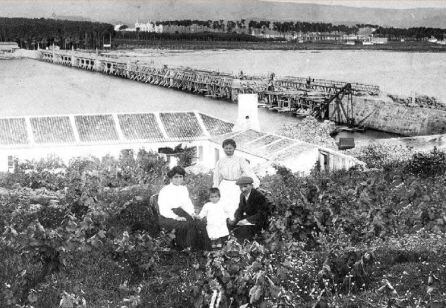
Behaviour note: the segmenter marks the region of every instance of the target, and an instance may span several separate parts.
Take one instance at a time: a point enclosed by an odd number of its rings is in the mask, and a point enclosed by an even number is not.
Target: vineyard
[[[126,151],[118,158],[77,158],[66,165],[57,158],[19,164],[14,173],[2,175],[0,179],[0,307],[278,307],[445,307],[446,298],[446,154],[435,150],[429,153],[415,154],[406,161],[386,161],[372,170],[351,170],[327,174],[314,169],[311,176],[299,177],[282,167],[277,167],[277,173],[261,179],[261,187],[276,206],[268,228],[259,238],[241,244],[231,238],[221,250],[210,252],[171,249],[172,236],[159,229],[149,200],[165,183],[167,169],[165,161],[159,155],[141,150],[137,153]],[[206,193],[212,181],[210,174],[187,174],[186,182],[197,211],[207,198]]]

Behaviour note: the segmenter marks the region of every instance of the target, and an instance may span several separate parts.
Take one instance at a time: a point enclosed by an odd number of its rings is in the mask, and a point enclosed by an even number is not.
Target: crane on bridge
[[[311,115],[321,120],[331,119],[338,123],[346,123],[350,126],[354,126],[353,109],[353,93],[351,84],[347,83],[341,88],[336,90],[335,94],[321,93],[317,96],[306,94],[301,97],[305,103],[305,107],[311,109]],[[330,104],[334,102],[334,106],[330,115]],[[343,121],[344,117],[346,121]]]
[[[353,115],[353,95],[351,83],[347,83],[332,96],[326,99],[324,103],[325,112],[324,116],[328,116],[328,118],[333,119],[337,123],[342,123],[343,118],[345,118],[345,121],[349,127],[353,127],[355,125],[355,121]],[[334,101],[334,107],[330,116],[329,114],[329,105]],[[344,100],[345,96],[346,98],[345,103]]]

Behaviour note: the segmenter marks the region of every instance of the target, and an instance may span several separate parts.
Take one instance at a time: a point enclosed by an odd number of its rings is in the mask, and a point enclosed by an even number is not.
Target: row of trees
[[[432,28],[420,27],[404,29],[391,27],[389,28],[378,27],[374,34],[381,36],[387,37],[390,39],[408,39],[421,40],[427,38],[434,37],[441,40],[446,38],[446,29]]]
[[[157,22],[165,25],[188,26],[195,24],[219,30],[218,32],[188,33],[170,34],[166,33],[160,34],[144,32],[121,32],[120,38],[135,40],[159,40],[163,39],[209,41],[258,41],[259,39],[246,34],[246,30],[251,29],[273,30],[281,33],[334,32],[349,34],[357,33],[360,27],[371,27],[376,28],[375,35],[392,39],[408,39],[419,40],[429,37],[435,37],[442,40],[446,31],[442,29],[421,27],[405,29],[381,27],[374,25],[365,25],[359,24],[354,26],[336,25],[329,23],[290,22],[249,21],[243,20],[237,21],[209,20],[205,21],[193,20],[180,20]],[[31,49],[44,48],[55,44],[65,49],[78,48],[89,49],[102,48],[104,43],[109,43],[115,34],[112,24],[81,21],[73,21],[49,19],[0,18],[0,41],[16,41],[21,48]]]
[[[442,40],[446,32],[446,29],[421,27],[405,28],[382,27],[378,25],[366,24],[358,24],[350,26],[344,25],[335,25],[331,23],[290,21],[283,22],[263,20],[258,21],[241,19],[236,21],[212,20],[184,20],[162,21],[155,22],[157,25],[184,26],[186,27],[194,25],[207,27],[214,30],[218,30],[226,32],[232,32],[238,29],[269,29],[283,33],[292,32],[300,32],[304,33],[311,32],[338,32],[348,34],[356,34],[360,28],[367,27],[376,28],[375,34],[384,37],[392,39],[408,38],[409,39],[420,39],[432,36]]]
[[[270,41],[285,40],[281,38],[273,39],[265,39],[246,34],[228,33],[211,32],[189,33],[166,33],[144,32],[121,32],[118,37],[119,38],[125,40],[157,41],[158,40],[186,41],[218,41],[241,42],[247,42]]]
[[[0,18],[0,41],[14,41],[18,43],[21,48],[31,49],[44,48],[54,43],[62,48],[70,49],[70,47],[91,49],[100,48],[104,42],[108,43],[111,37],[114,36],[114,30],[112,25],[104,23],[47,19],[42,18],[38,19],[16,18]]]
[[[281,32],[334,32],[336,31],[348,33],[355,33],[358,29],[356,26],[334,25],[330,23],[313,23],[296,21],[298,22],[276,22],[265,20],[255,21],[257,20],[252,20],[248,21],[244,19],[234,21],[230,20],[228,21],[220,20],[183,20],[161,21],[154,22],[156,25],[171,26],[181,26],[188,27],[194,25],[206,27],[216,30],[231,32],[237,29],[269,29]]]

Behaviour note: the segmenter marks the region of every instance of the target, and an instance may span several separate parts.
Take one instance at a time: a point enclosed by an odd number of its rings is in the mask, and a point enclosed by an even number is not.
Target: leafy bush
[[[441,175],[444,175],[446,171],[446,153],[439,151],[435,146],[432,151],[428,153],[416,153],[407,163],[405,170],[415,175],[423,177],[429,177]]]
[[[396,163],[397,164],[410,158],[413,153],[410,149],[404,146],[387,144],[368,144],[370,145],[355,148],[350,150],[347,150],[346,153],[349,154],[366,163],[367,167],[372,168],[382,168]]]
[[[2,232],[0,239],[0,307],[31,305],[38,307],[53,307],[72,304],[92,306],[163,307],[237,307],[248,304],[257,307],[313,307],[320,306],[383,307],[387,306],[414,307],[446,302],[445,288],[446,272],[443,261],[446,257],[446,211],[444,207],[446,176],[437,170],[444,167],[444,154],[437,152],[416,156],[408,163],[397,162],[382,169],[365,172],[358,170],[341,171],[333,173],[315,172],[310,177],[301,177],[284,168],[278,168],[278,173],[263,178],[261,188],[275,204],[268,228],[254,241],[239,243],[231,238],[221,250],[206,252],[175,251],[170,249],[172,235],[159,231],[146,200],[163,186],[167,168],[164,160],[153,154],[140,151],[137,155],[125,151],[119,159],[103,158],[74,159],[65,168],[64,189],[52,190],[52,179],[40,189],[31,189],[25,172],[6,176],[3,181],[12,184],[0,194],[0,225]],[[208,199],[207,192],[212,182],[211,174],[188,174],[186,182],[197,210]],[[430,164],[437,166],[423,174],[419,171]],[[10,179],[17,179],[24,186],[13,185]]]
[[[11,188],[17,184],[24,187],[29,187],[34,189],[45,188],[52,190],[60,190],[66,185],[65,172],[66,167],[63,161],[58,156],[48,156],[47,158],[36,161],[28,160],[21,163],[18,163],[13,174],[9,174],[1,180],[2,186]]]

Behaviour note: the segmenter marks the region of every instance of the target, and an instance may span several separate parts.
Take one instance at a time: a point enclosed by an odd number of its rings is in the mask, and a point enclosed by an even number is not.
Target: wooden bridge
[[[349,83],[330,80],[288,76],[284,77],[277,77],[273,74],[266,76],[249,76],[242,73],[235,75],[214,71],[193,69],[188,67],[160,65],[141,63],[108,55],[74,51],[64,51],[42,50],[41,59],[48,62],[99,72],[154,85],[166,87],[210,97],[236,102],[239,93],[257,93],[259,97],[259,105],[278,112],[290,112],[300,116],[312,115],[322,119],[333,119],[340,118],[340,115],[329,114],[329,105],[334,103],[343,105],[344,110],[349,110],[352,95],[379,95],[379,86],[356,83]],[[348,83],[350,87],[343,104],[344,94],[340,99],[337,95]],[[339,107],[339,112],[343,109]],[[332,99],[336,96],[336,100]]]

